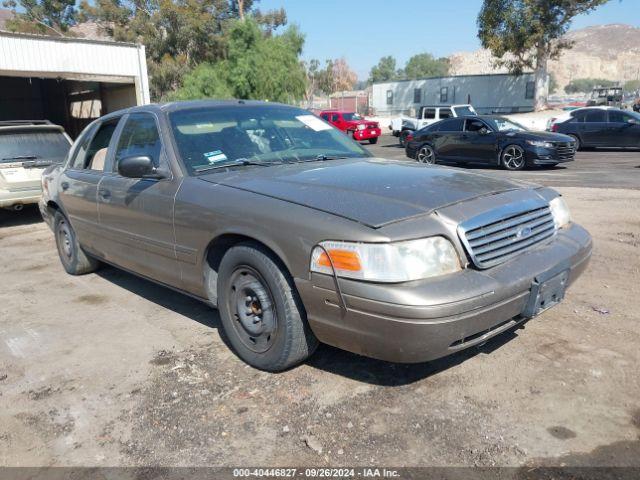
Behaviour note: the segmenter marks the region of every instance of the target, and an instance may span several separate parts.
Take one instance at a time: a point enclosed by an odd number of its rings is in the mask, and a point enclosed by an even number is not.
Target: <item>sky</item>
[[[289,23],[297,24],[306,36],[303,58],[324,60],[344,56],[362,81],[366,79],[372,66],[383,56],[392,55],[397,59],[397,67],[403,67],[407,59],[416,53],[429,52],[438,57],[461,51],[471,51],[480,48],[477,32],[476,19],[483,0],[417,0],[400,2],[388,0],[261,0],[258,5],[262,11],[282,7],[286,10]],[[640,27],[640,0],[612,0],[589,15],[574,18],[571,30],[588,26],[615,23],[625,23]]]

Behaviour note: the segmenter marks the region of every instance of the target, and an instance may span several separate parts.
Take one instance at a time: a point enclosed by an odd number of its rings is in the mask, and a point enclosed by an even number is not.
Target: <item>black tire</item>
[[[581,148],[581,143],[579,138],[575,135],[570,134],[567,136],[570,136],[576,143],[576,151],[580,150]]]
[[[514,145],[507,145],[502,151],[500,157],[500,162],[503,168],[513,171],[520,170],[524,169],[526,162],[526,158],[524,149],[518,145],[512,144]]]
[[[436,163],[436,157],[435,150],[429,144],[424,144],[419,147],[415,154],[415,158],[419,163],[423,163],[432,165]]]
[[[66,272],[72,275],[82,275],[96,271],[100,267],[100,262],[86,253],[79,244],[75,232],[68,220],[59,210],[55,215],[54,220],[54,232],[57,248],[61,262]]]
[[[370,138],[369,141],[370,144],[377,144],[378,140],[378,137],[373,137],[375,138]]]
[[[252,243],[245,243],[230,248],[223,257],[218,269],[217,284],[217,300],[224,333],[236,354],[245,362],[258,369],[275,372],[285,370],[306,360],[316,349],[318,341],[308,325],[305,311],[291,277],[278,259],[260,245]]]

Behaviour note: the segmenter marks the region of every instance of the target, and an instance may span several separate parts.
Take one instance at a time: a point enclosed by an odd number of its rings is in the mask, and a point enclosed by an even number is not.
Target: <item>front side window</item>
[[[391,90],[387,90],[386,95],[386,101],[387,105],[392,105],[393,103],[393,91]]]
[[[331,118],[332,123],[333,122],[337,122],[339,119],[339,115],[337,114],[333,114]]]
[[[128,118],[121,134],[116,151],[116,166],[118,161],[124,158],[135,156],[148,156],[152,159],[154,166],[158,167],[160,162],[161,143],[156,123],[155,118],[152,114],[142,113],[133,113]]]
[[[444,103],[448,102],[448,87],[441,87],[440,92],[440,103]]]
[[[413,102],[416,103],[421,103],[421,89],[417,88],[415,89],[414,90],[414,98]]]
[[[487,127],[482,121],[474,119],[472,120],[467,119],[466,122],[465,130],[471,132],[477,132],[484,128],[487,129]]]
[[[325,158],[343,158],[370,157],[369,153],[358,144],[338,130],[328,125],[307,111],[298,108],[275,105],[208,107],[175,111],[169,117],[173,134],[182,160],[190,174],[195,175],[221,167],[243,165],[246,161],[267,165],[317,160]]]
[[[640,115],[634,116],[630,111],[629,113],[618,111],[609,111],[609,122],[616,123],[627,123],[631,120],[636,120],[640,119]]]

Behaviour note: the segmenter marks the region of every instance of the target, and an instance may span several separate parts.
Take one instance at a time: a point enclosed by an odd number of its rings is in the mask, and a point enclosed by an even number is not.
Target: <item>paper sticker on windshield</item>
[[[295,118],[310,128],[315,131],[330,130],[332,127],[317,117],[313,115],[302,115]]]
[[[227,156],[220,150],[215,150],[217,151],[207,152],[203,154],[207,161],[211,164],[221,161],[227,160]]]

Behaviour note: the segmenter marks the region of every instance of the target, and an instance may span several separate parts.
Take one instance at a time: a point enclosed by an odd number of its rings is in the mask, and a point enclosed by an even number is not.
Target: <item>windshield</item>
[[[485,118],[486,121],[492,126],[494,130],[502,132],[514,131],[519,132],[524,131],[528,131],[527,128],[517,123],[507,119],[503,117],[496,117],[492,118]]]
[[[462,107],[454,107],[455,113],[456,111],[456,116],[460,117],[461,116],[476,116],[477,114],[476,112],[469,107],[465,106],[460,106]]]
[[[62,133],[58,131],[26,130],[0,132],[0,161],[5,162],[9,162],[17,160],[36,160],[41,159],[50,160],[54,162],[62,162],[66,156],[70,148],[70,143]]]
[[[364,118],[357,113],[344,113],[342,114],[345,121],[355,121],[364,120]]]
[[[280,163],[371,156],[361,146],[308,111],[279,105],[260,105],[256,106],[230,106],[180,110],[170,114],[170,121],[178,149],[184,163],[190,174],[197,174],[223,166],[257,164],[270,165]]]

